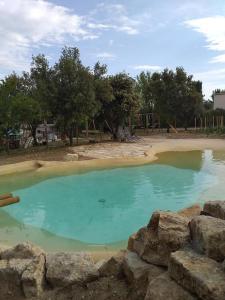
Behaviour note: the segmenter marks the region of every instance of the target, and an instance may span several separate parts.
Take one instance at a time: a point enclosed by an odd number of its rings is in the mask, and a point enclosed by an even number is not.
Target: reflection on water
[[[111,249],[117,247],[123,247],[128,236],[147,223],[152,212],[158,209],[178,210],[196,202],[202,202],[209,199],[222,199],[225,191],[223,182],[225,178],[225,152],[206,150],[207,151],[171,152],[160,154],[157,162],[144,166],[88,172],[86,174],[58,177],[46,180],[35,177],[35,173],[27,173],[22,176],[11,176],[0,181],[0,191],[15,191],[22,199],[20,204],[7,207],[0,211],[0,232],[1,240],[6,243],[16,242],[20,240],[31,240],[47,249],[53,248],[58,250],[73,249],[77,250],[86,249],[94,250],[104,248]],[[99,247],[92,244],[104,245]]]

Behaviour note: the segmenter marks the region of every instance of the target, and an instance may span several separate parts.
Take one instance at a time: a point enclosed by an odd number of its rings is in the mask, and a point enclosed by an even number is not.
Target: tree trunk
[[[73,125],[71,125],[69,133],[69,138],[70,146],[73,146]]]
[[[76,124],[76,142],[78,146],[79,142],[79,139],[78,141],[79,135],[79,129],[78,131],[79,127],[78,129],[78,124]]]
[[[38,125],[32,125],[31,128],[31,133],[34,140],[34,145],[37,146],[36,132],[37,126]]]

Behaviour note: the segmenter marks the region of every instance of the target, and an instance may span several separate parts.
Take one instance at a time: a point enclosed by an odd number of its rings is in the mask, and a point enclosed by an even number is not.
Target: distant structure
[[[224,109],[225,111],[225,91],[221,92],[219,92],[214,94],[214,110],[217,109]]]

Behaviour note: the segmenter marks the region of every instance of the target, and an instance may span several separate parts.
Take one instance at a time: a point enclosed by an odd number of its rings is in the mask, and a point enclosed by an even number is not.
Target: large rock
[[[122,276],[122,265],[125,253],[124,252],[123,250],[116,255],[113,256],[107,260],[104,260],[100,261],[95,265],[97,269],[99,272],[100,276],[113,276],[118,277]]]
[[[44,251],[40,248],[28,242],[24,242],[19,244],[14,247],[11,247],[1,251],[0,258],[5,260],[14,259],[29,259],[37,257],[44,254]]]
[[[44,255],[41,255],[41,256],[33,260],[32,261],[26,268],[22,275],[21,280],[24,294],[27,299],[35,298],[40,296],[42,294],[44,286],[45,274],[45,259]]]
[[[11,259],[10,261],[6,260],[0,260],[0,299],[3,300],[7,299],[11,299],[15,300],[23,298],[24,295],[21,286],[21,278],[23,273],[26,269],[32,262],[32,260],[28,259],[21,260],[19,259]]]
[[[162,274],[156,278],[151,281],[148,287],[146,295],[145,300],[191,300],[197,300],[197,297],[196,297],[191,294],[185,289],[183,288],[179,285],[172,279],[170,277],[166,271],[164,274]]]
[[[140,299],[144,298],[144,297],[146,293],[148,284],[155,278],[164,272],[165,272],[165,269],[145,262],[141,259],[139,257],[136,253],[128,251],[127,251],[126,255],[125,255],[123,263],[123,267],[124,273],[128,282],[132,287],[132,292],[135,292],[140,298]]]
[[[178,251],[171,254],[171,258],[169,264],[169,275],[179,284],[191,292],[197,295],[200,299],[205,300],[225,300],[225,273],[222,268],[221,264],[205,256],[196,253],[191,251]]]
[[[6,297],[9,293],[12,295],[12,299],[20,299],[20,297],[29,299],[40,296],[43,290],[43,284],[45,276],[45,256],[42,249],[33,245],[29,243],[23,243],[16,246],[1,250],[0,271],[0,280],[1,284],[0,293],[0,299],[8,299]]]
[[[149,223],[147,227],[142,228],[134,235],[130,237],[128,244],[128,249],[137,253],[141,257],[148,262],[154,264],[161,266],[167,266],[169,259],[171,253],[180,249],[187,245],[190,241],[190,237],[188,225],[188,218],[183,217],[178,214],[170,212],[160,212],[162,211],[153,213],[153,214]]]
[[[199,216],[192,219],[190,223],[190,230],[194,249],[200,253],[205,254],[209,257],[218,261],[223,261],[225,258],[225,220],[218,219],[208,216]]]
[[[46,276],[47,280],[51,285],[53,287],[60,287],[82,282],[85,283],[93,280],[97,278],[99,274],[96,268],[89,255],[84,253],[69,253],[60,252],[54,253],[47,254],[46,259],[46,267],[47,271]]]
[[[197,216],[201,214],[202,209],[200,205],[196,204],[193,205],[187,208],[183,209],[178,212],[178,214],[184,217],[188,217],[189,219],[195,217],[193,216]]]
[[[203,213],[204,213],[213,217],[218,218],[225,220],[225,201],[209,201],[207,202],[206,202],[203,209]]]

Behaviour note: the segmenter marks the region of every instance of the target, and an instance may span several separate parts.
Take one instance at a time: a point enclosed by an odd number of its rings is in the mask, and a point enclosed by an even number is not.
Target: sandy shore
[[[80,158],[78,161],[46,161],[42,160],[22,161],[23,159],[21,156],[21,162],[12,164],[2,165],[0,168],[0,176],[15,173],[31,171],[35,171],[36,175],[45,176],[43,175],[65,174],[72,172],[81,172],[90,170],[124,166],[147,164],[157,159],[157,153],[160,153],[170,151],[185,151],[210,149],[215,150],[225,150],[225,139],[173,139],[144,137],[135,143],[100,143],[98,144],[81,146],[70,148],[68,152],[78,154]],[[85,161],[81,158],[85,156]]]

